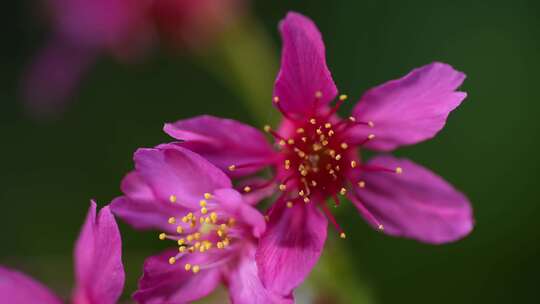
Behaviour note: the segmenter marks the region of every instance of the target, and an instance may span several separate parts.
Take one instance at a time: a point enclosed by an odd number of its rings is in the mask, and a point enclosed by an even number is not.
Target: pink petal
[[[219,207],[230,215],[234,217],[239,224],[244,224],[251,229],[253,236],[258,237],[263,233],[266,227],[266,223],[262,214],[250,205],[243,201],[242,195],[233,189],[222,189],[214,191],[215,200],[219,203]]]
[[[206,115],[184,120],[182,120],[172,123],[165,124],[164,129],[165,132],[176,139],[185,141],[181,145],[201,155],[231,176],[236,177],[242,176],[253,173],[263,168],[271,162],[274,154],[272,147],[262,132],[248,125],[229,119],[224,119]],[[228,170],[229,165],[240,165],[242,164],[255,164],[248,168],[240,169],[233,171]]]
[[[184,215],[188,213],[187,209],[183,208],[179,205],[161,201],[155,196],[150,187],[137,171],[131,171],[122,181],[121,188],[124,195],[113,200],[110,207],[115,216],[119,217],[137,229],[158,229],[165,232],[174,232],[175,226],[168,224],[168,219],[172,216]]]
[[[125,276],[121,258],[121,238],[117,225],[113,216],[108,207],[102,208],[96,218],[96,204],[92,201],[85,221],[75,247],[75,266],[76,284],[73,298],[75,303],[95,303],[112,304],[116,303],[121,294],[123,289]]]
[[[258,177],[252,177],[254,178],[249,178],[238,183],[236,187],[239,191],[243,192],[243,198],[245,202],[251,205],[255,205],[259,204],[263,200],[270,197],[275,193],[276,187],[276,183],[273,181]],[[245,192],[244,190],[246,186],[252,187],[249,192]]]
[[[174,145],[162,145],[158,148],[150,149],[139,149],[135,154],[136,169],[144,180],[149,184],[157,198],[165,203],[170,202],[171,195],[176,196],[176,204],[185,207],[199,209],[199,202],[203,197],[204,193],[211,193],[216,189],[232,187],[231,182],[227,176],[219,169],[197,154],[187,149]]]
[[[374,127],[358,126],[352,132],[355,141],[362,141],[372,134],[376,136],[374,140],[367,142],[366,147],[370,149],[382,151],[390,151],[400,146],[414,144],[433,137],[442,129],[450,112],[456,108],[466,98],[466,93],[455,91],[465,79],[465,74],[454,69],[450,65],[436,62],[414,70],[402,78],[385,83],[366,92],[353,110],[353,116],[359,121],[374,123]]]
[[[229,294],[232,303],[273,304],[290,304],[294,303],[292,296],[284,297],[274,294],[267,290],[262,284],[258,276],[257,265],[255,261],[255,252],[254,248],[248,248],[234,266],[227,270],[224,274],[228,283]]]
[[[24,101],[29,111],[38,118],[58,114],[63,111],[66,105],[69,101],[84,75],[96,58],[97,52],[74,45],[59,39],[54,39],[39,53],[23,76],[22,91]]]
[[[53,294],[49,289],[33,279],[22,273],[0,266],[0,303],[19,304],[37,303],[44,304],[60,304],[63,302]]]
[[[391,235],[415,239],[423,242],[437,244],[455,241],[469,234],[473,228],[473,218],[472,209],[468,199],[440,177],[428,170],[406,159],[398,159],[388,156],[379,156],[367,164],[391,168],[402,167],[403,174],[379,172],[364,173],[361,177],[365,182],[366,186],[362,189],[357,189],[356,194],[363,204],[384,227],[384,232]],[[371,225],[376,226],[370,219],[366,218]]]
[[[220,258],[213,256],[209,252],[202,254],[198,253],[190,254],[180,259],[173,265],[169,264],[168,259],[177,254],[178,250],[171,250],[149,258],[145,261],[144,268],[144,273],[139,282],[139,287],[133,296],[136,301],[143,304],[174,303],[189,303],[206,296],[214,290],[220,282],[221,276],[221,268],[214,268],[203,270],[196,274],[183,268],[186,263],[201,265],[213,263],[213,259]]]
[[[296,204],[291,208],[278,207],[272,214],[266,233],[261,237],[257,251],[256,259],[259,270],[259,275],[264,285],[271,291],[284,296],[290,295],[294,289],[301,284],[316,263],[322,251],[327,231],[327,221],[323,214],[313,205]]]
[[[279,27],[283,43],[281,67],[275,83],[274,93],[279,99],[279,104],[285,112],[297,116],[305,117],[314,114],[319,105],[325,105],[337,96],[337,90],[326,64],[325,55],[325,47],[320,33],[316,26],[309,18],[297,13],[289,12],[285,19],[281,21]],[[317,92],[321,92],[322,96],[318,101],[315,96]]]

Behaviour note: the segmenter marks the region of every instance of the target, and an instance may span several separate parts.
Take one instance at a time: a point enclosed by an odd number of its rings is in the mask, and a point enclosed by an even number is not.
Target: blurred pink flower
[[[122,292],[124,284],[124,271],[121,259],[121,237],[116,222],[108,207],[104,207],[96,217],[96,204],[92,201],[86,219],[76,243],[74,255],[75,259],[75,276],[76,282],[72,297],[72,304],[113,304],[117,302]],[[37,303],[44,304],[59,304],[63,302],[47,288],[40,283],[17,271],[0,266],[0,298],[2,303],[19,304]]]
[[[62,111],[86,73],[101,55],[111,55],[125,63],[139,58],[156,43],[156,36],[164,38],[167,45],[195,49],[203,46],[235,16],[242,10],[242,0],[151,0],[147,1],[125,0],[46,0],[46,6],[50,14],[52,30],[49,41],[43,49],[39,52],[23,75],[22,89],[23,99],[29,111],[39,117],[58,113]]]
[[[364,163],[358,154],[361,149],[388,152],[400,146],[413,144],[432,138],[443,127],[450,112],[462,102],[467,93],[456,91],[465,78],[464,74],[443,63],[433,63],[414,70],[402,78],[390,81],[367,91],[353,109],[353,115],[346,119],[339,118],[336,111],[348,97],[340,94],[334,107],[328,104],[337,97],[337,89],[325,62],[325,48],[319,31],[311,20],[297,13],[289,13],[279,26],[283,42],[281,67],[275,83],[273,102],[285,118],[277,131],[266,125],[264,129],[274,137],[279,147],[277,152],[266,142],[264,135],[251,127],[235,121],[207,116],[202,116],[165,125],[164,130],[174,138],[184,141],[181,145],[198,153],[235,178],[247,177],[269,166],[274,173],[270,181],[245,186],[244,191],[250,193],[275,182],[281,193],[267,214],[268,226],[259,243],[256,255],[260,278],[267,288],[278,294],[287,295],[303,281],[320,256],[326,237],[328,220],[334,225],[341,237],[345,236],[326,204],[327,199],[333,200],[336,206],[340,204],[340,196],[347,197],[371,226],[390,235],[411,238],[427,243],[438,244],[455,241],[467,235],[473,227],[472,209],[467,198],[440,177],[411,161],[384,155]]]
[[[257,238],[265,231],[265,220],[257,210],[245,202],[241,194],[233,189],[230,179],[220,170],[197,154],[179,146],[170,144],[150,149],[140,149],[134,154],[135,170],[129,173],[124,179],[121,186],[124,196],[115,199],[111,206],[114,213],[138,229],[156,228],[164,231],[158,238],[174,241],[176,248],[147,259],[144,266],[144,274],[139,282],[139,288],[133,296],[138,303],[188,303],[208,295],[222,282],[228,286],[230,298],[233,303],[292,303],[292,295],[287,295],[283,298],[267,291],[259,280],[255,256]]]

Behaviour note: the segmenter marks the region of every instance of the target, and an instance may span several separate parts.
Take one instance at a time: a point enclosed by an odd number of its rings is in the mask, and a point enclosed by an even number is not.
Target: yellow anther
[[[251,187],[247,186],[246,185],[243,189],[245,193],[246,191],[246,193],[251,191]]]
[[[172,258],[169,258],[168,262],[170,263],[168,264],[172,264],[171,265],[176,263],[176,258],[175,257],[170,257]]]
[[[195,240],[199,240],[201,236],[201,233],[199,232],[197,232],[193,234]]]
[[[292,208],[293,207],[293,203],[290,201],[286,203],[286,204],[288,208]]]
[[[207,250],[205,246],[200,246],[199,248],[199,252],[202,253],[203,253]]]
[[[237,168],[236,167],[235,165],[231,165],[227,168],[231,171],[233,171]]]
[[[329,130],[328,132],[328,136],[333,136],[335,134],[333,130]]]
[[[185,239],[182,238],[177,241],[178,245],[184,245],[185,243]]]
[[[219,249],[223,249],[224,247],[223,242],[219,241],[220,242],[216,242],[218,243],[216,244]]]
[[[288,160],[285,160],[285,169],[288,169],[286,170],[290,169],[290,160],[286,159]]]
[[[307,203],[306,204],[310,202],[310,199],[308,197],[304,197],[303,201],[305,202],[303,203]]]
[[[182,226],[177,226],[176,230],[178,234],[179,233],[180,234],[184,232],[184,230]]]
[[[168,223],[171,224],[175,224],[176,222],[176,221],[175,217],[171,217],[168,219]]]
[[[384,229],[384,226],[381,224],[379,224],[377,228],[381,231],[385,230]]]
[[[339,161],[342,157],[341,154],[337,154],[335,157],[335,160]]]
[[[340,190],[340,194],[343,195],[345,195],[347,192],[346,188],[341,188]]]
[[[200,271],[200,266],[198,265],[194,265],[192,269],[192,272],[196,274],[197,273]]]
[[[375,138],[376,137],[375,134],[370,134],[369,136],[368,134],[368,139],[371,140]]]
[[[322,135],[322,131],[319,127],[316,131],[316,132],[318,135]],[[324,136],[321,137],[324,138]]]
[[[186,216],[185,215],[182,219],[182,222],[187,223],[189,222],[189,218]]]
[[[159,239],[161,240],[165,240],[166,236],[166,234],[165,233],[161,233],[160,235],[159,233]]]
[[[207,206],[207,202],[204,200],[200,200],[199,205],[202,207],[206,207]]]
[[[303,142],[307,142],[307,137],[301,137],[301,139]]]
[[[315,125],[316,123],[316,119],[314,118],[312,118],[308,121],[312,124]]]
[[[348,144],[344,142],[342,143],[341,143],[340,147],[345,150],[346,149],[348,148]]]
[[[347,95],[343,94],[339,96],[339,100],[343,101],[347,99],[349,97]]]
[[[286,189],[286,185],[285,184],[281,184],[280,183],[279,188],[281,191],[285,191]]]
[[[301,173],[302,176],[307,176],[308,175],[308,171],[304,170],[302,170]]]
[[[280,140],[279,143],[280,146],[285,146],[286,144],[285,140]]]
[[[192,220],[194,216],[192,212],[189,212],[186,216],[187,218],[191,220],[191,218]]]
[[[269,132],[271,129],[272,128],[268,125],[265,125],[263,128],[265,132]]]
[[[294,139],[288,139],[287,142],[289,145],[293,145],[295,143]]]
[[[312,148],[314,149],[312,150],[316,152],[322,149],[322,146],[320,144],[316,143],[314,144],[313,144]]]
[[[312,180],[311,183],[312,186],[315,187],[317,186],[317,182],[314,180]]]
[[[222,241],[225,248],[226,247],[229,245],[229,239],[227,238]]]
[[[341,237],[339,238],[345,239],[346,238],[346,234],[343,232],[341,232],[339,236]]]
[[[216,232],[219,237],[222,237],[224,234],[225,233],[221,230],[217,230]]]
[[[368,124],[369,127],[373,127],[376,125],[371,121],[369,121]]]
[[[295,131],[299,134],[303,133],[306,131],[302,128],[299,128]]]
[[[326,122],[324,126],[326,126],[324,127],[328,129],[332,127],[331,123],[327,122],[327,124]]]
[[[177,197],[174,195],[170,195],[169,200],[171,203],[175,203],[177,201]]]
[[[186,271],[190,271],[192,266],[190,265],[192,264],[186,263],[184,267],[184,268]]]
[[[359,187],[361,188],[365,188],[365,182],[363,181],[359,181],[358,184]]]
[[[320,91],[316,91],[315,94],[316,99],[317,98],[321,98],[322,96],[322,92]]]
[[[331,157],[335,157],[336,153],[336,151],[334,150],[329,150],[328,152]]]
[[[301,196],[304,196],[305,194],[304,190],[300,190],[298,194]]]
[[[212,198],[212,195],[209,193],[204,193],[204,198],[208,200]]]
[[[403,169],[401,167],[397,167],[395,170],[395,171],[397,174],[401,174],[403,171]]]
[[[231,227],[235,224],[236,220],[235,219],[231,217],[231,218],[228,219],[228,226]]]
[[[228,228],[226,224],[222,223],[220,226],[220,227],[222,230],[226,230]]]
[[[192,242],[194,238],[193,235],[192,236],[191,234],[186,237],[186,238],[188,242]]]
[[[357,162],[355,161],[351,161],[350,166],[352,167],[350,168],[355,168],[357,166]]]
[[[179,247],[178,249],[180,253],[184,253],[186,251],[186,247],[184,246]]]
[[[324,146],[328,145],[329,142],[326,140],[324,140],[320,143]]]
[[[200,242],[196,242],[194,245],[194,248],[197,249],[201,246],[201,243]]]
[[[210,218],[213,224],[214,223],[217,221],[218,217],[217,213],[216,212],[212,212],[210,215]]]
[[[273,98],[273,102],[276,103],[278,103],[280,99],[279,98],[278,96],[274,96]]]
[[[207,214],[208,210],[206,207],[202,207],[200,211],[201,211],[202,214]]]
[[[211,222],[211,221],[210,217],[206,217],[204,221],[206,224],[210,224]]]

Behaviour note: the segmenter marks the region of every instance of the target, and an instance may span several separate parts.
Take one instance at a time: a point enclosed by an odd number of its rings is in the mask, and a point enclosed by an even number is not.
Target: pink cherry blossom
[[[259,279],[255,256],[257,241],[264,231],[266,225],[263,215],[245,201],[241,194],[232,188],[231,180],[219,169],[195,153],[176,144],[162,145],[152,149],[140,149],[134,154],[135,170],[126,175],[121,187],[124,195],[114,200],[112,204],[113,212],[136,228],[143,229],[161,229],[160,239],[172,241],[174,248],[147,259],[144,266],[144,273],[139,282],[139,288],[132,297],[140,303],[188,303],[208,295],[221,283],[228,286],[230,298],[233,303],[292,303],[292,294],[281,296],[266,290]]]
[[[465,99],[466,93],[457,90],[466,76],[447,64],[435,62],[413,70],[402,78],[390,81],[367,91],[355,106],[351,116],[342,119],[336,112],[347,99],[347,95],[339,95],[325,60],[325,49],[320,32],[312,21],[303,15],[290,12],[279,26],[283,43],[281,67],[275,83],[273,105],[283,114],[283,121],[277,130],[265,125],[265,131],[274,137],[277,151],[264,140],[263,134],[251,127],[235,121],[208,116],[202,116],[166,124],[164,131],[182,142],[178,144],[197,152],[234,178],[246,178],[266,168],[271,168],[272,176],[269,180],[244,186],[242,190],[247,194],[258,192],[258,198],[272,194],[265,190],[269,184],[277,186],[277,196],[267,213],[268,225],[259,242],[256,255],[259,274],[264,286],[277,294],[288,295],[304,280],[320,256],[327,234],[327,221],[331,222],[341,237],[345,239],[345,233],[334,218],[326,203],[330,200],[336,207],[346,198],[353,203],[362,217],[374,228],[390,235],[415,239],[426,243],[437,244],[455,241],[469,234],[473,227],[472,209],[467,198],[448,183],[430,171],[408,160],[385,155],[364,162],[359,153],[364,149],[386,152],[432,138],[445,124],[449,114]]]
[[[96,204],[92,201],[85,221],[75,247],[75,284],[71,303],[78,304],[116,304],[122,292],[124,284],[124,271],[121,258],[121,240],[119,230],[109,207],[104,207],[96,216]],[[0,266],[0,298],[2,303],[19,304],[37,303],[46,304],[57,304],[64,303],[53,293],[40,283],[20,272]]]

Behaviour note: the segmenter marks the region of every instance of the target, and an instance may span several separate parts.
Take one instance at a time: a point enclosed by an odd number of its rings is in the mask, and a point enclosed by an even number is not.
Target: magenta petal
[[[163,202],[169,202],[171,195],[175,196],[177,205],[199,209],[199,202],[203,197],[204,193],[212,193],[215,189],[226,188],[231,188],[231,182],[227,176],[219,169],[197,154],[187,149],[174,145],[162,145],[158,148],[154,149],[139,149],[135,154],[136,169],[147,182],[153,190],[157,198]]]
[[[218,203],[220,208],[235,218],[238,224],[245,224],[251,228],[252,235],[259,238],[266,228],[266,223],[262,214],[255,208],[243,201],[242,195],[233,189],[221,189],[214,192],[214,198]]]
[[[219,258],[207,253],[202,254],[196,253],[192,254],[180,259],[173,265],[169,264],[168,259],[177,254],[177,250],[170,250],[158,255],[150,257],[145,261],[144,268],[144,273],[139,282],[139,288],[132,297],[139,303],[149,304],[168,303],[190,303],[207,295],[213,291],[219,283],[221,278],[221,268],[214,268],[203,270],[196,274],[184,269],[186,263],[201,265],[212,263],[212,259]]]
[[[37,116],[44,116],[57,114],[63,111],[65,107],[86,71],[95,60],[97,52],[79,47],[58,39],[54,39],[39,53],[23,76],[22,93],[27,106],[31,113]]]
[[[379,172],[364,173],[361,177],[366,183],[365,189],[357,189],[356,193],[363,204],[384,227],[384,232],[391,235],[415,239],[423,242],[437,244],[455,241],[469,234],[473,228],[473,218],[472,209],[468,199],[440,177],[425,168],[405,159],[398,159],[388,156],[379,156],[367,164],[391,168],[402,167],[403,174]],[[376,226],[370,219],[366,218],[371,225]]]
[[[275,194],[276,187],[276,183],[272,180],[268,180],[260,177],[252,177],[254,178],[249,178],[242,181],[237,184],[237,189],[240,189],[240,191],[244,191],[243,198],[245,202],[251,205],[257,205],[263,200]],[[245,192],[244,190],[247,185],[252,189],[249,192]]]
[[[283,43],[281,67],[275,83],[274,93],[279,99],[279,103],[283,110],[296,116],[306,117],[316,111],[319,105],[325,105],[337,96],[337,90],[326,64],[325,53],[325,47],[320,33],[316,26],[309,18],[297,13],[289,12],[285,19],[281,21],[279,27]],[[315,92],[321,92],[322,96],[317,100]]]
[[[158,229],[165,232],[175,232],[175,226],[168,224],[168,220],[171,216],[184,215],[188,213],[188,209],[182,207],[176,204],[169,202],[164,202],[157,199],[149,185],[145,181],[137,171],[131,171],[122,181],[121,188],[124,196],[116,198],[111,202],[110,207],[115,216],[119,217],[137,229]]]
[[[59,298],[46,287],[40,283],[20,272],[16,271],[0,266],[0,303],[19,304],[37,303],[44,304],[61,304],[62,302]]]
[[[465,79],[465,74],[454,69],[448,64],[436,62],[414,70],[402,78],[385,83],[366,92],[353,110],[353,115],[358,121],[375,123],[373,127],[363,126],[356,127],[351,133],[355,141],[359,142],[364,140],[371,134],[375,134],[376,138],[366,144],[366,148],[382,151],[390,151],[400,146],[414,144],[433,137],[443,128],[450,112],[456,108],[466,98],[466,93],[455,91]]]
[[[258,304],[290,304],[294,303],[292,296],[282,297],[267,290],[262,284],[258,276],[257,265],[255,261],[255,252],[254,248],[250,248],[245,251],[236,264],[225,272],[225,276],[229,286],[229,293],[232,303],[239,304],[247,303]]]
[[[76,244],[74,255],[75,257],[75,268],[76,284],[73,298],[75,303],[95,303],[112,304],[116,303],[121,294],[123,289],[125,276],[121,258],[121,238],[117,225],[113,216],[108,207],[103,207],[96,217],[96,204],[92,201],[84,224]]]
[[[322,251],[327,232],[327,221],[323,214],[313,205],[297,204],[291,208],[276,208],[271,217],[265,234],[261,237],[257,251],[256,258],[260,278],[264,285],[271,291],[284,296],[291,294],[294,288],[301,284],[316,263]]]
[[[176,139],[185,141],[181,145],[201,155],[231,176],[236,177],[242,176],[256,172],[271,162],[274,154],[272,147],[262,132],[248,125],[232,120],[205,115],[189,119],[182,120],[172,123],[165,124],[164,129],[165,132]],[[243,164],[254,164],[246,168],[238,169],[234,171],[228,171],[229,165],[241,165]]]

